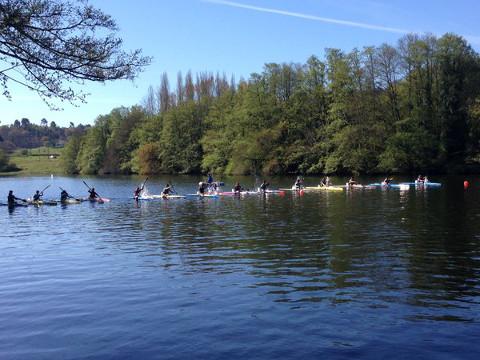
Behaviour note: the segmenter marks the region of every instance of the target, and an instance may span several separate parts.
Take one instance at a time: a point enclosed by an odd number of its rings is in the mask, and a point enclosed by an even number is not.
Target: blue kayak
[[[438,187],[442,185],[441,183],[431,182],[420,182],[414,181],[416,182],[408,182],[402,183],[400,184],[410,185],[421,186],[425,186]]]
[[[389,188],[387,187],[394,188],[399,188],[404,186],[408,184],[407,183],[399,184],[395,184],[389,183],[391,184],[377,183],[371,183],[373,184],[368,184],[369,187],[382,187]]]

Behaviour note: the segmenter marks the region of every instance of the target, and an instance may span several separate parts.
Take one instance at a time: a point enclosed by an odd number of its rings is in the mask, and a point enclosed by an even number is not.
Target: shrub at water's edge
[[[0,149],[0,173],[5,172],[5,173],[18,171],[19,169],[15,164],[10,162],[8,157],[2,149]]]
[[[440,38],[410,34],[402,38],[395,47],[387,44],[346,52],[336,49],[327,49],[323,60],[313,56],[303,64],[266,64],[262,72],[252,74],[248,80],[227,80],[225,75],[201,73],[194,78],[191,73],[178,75],[175,92],[171,92],[168,77],[164,74],[157,92],[151,86],[142,106],[115,109],[110,114],[99,117],[94,126],[81,136],[71,139],[66,147],[64,168],[67,173],[97,174],[152,173],[191,173],[208,172],[238,174],[264,173],[273,174],[301,173],[306,174],[334,173],[425,172],[450,172],[475,167],[480,156],[480,57],[464,39],[453,34],[446,34]]]

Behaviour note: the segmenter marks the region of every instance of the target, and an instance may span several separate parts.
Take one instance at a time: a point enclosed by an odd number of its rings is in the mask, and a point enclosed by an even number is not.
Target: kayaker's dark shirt
[[[35,194],[33,197],[33,201],[37,201],[41,200],[41,196],[43,195],[39,194]]]
[[[242,189],[241,185],[236,185],[234,188],[234,192],[240,192]]]
[[[62,202],[67,200],[69,197],[68,193],[66,192],[61,192],[61,198],[60,198]]]
[[[260,187],[260,188],[262,191],[266,191],[269,185],[269,183],[262,183]]]
[[[95,191],[91,190],[89,190],[89,195],[90,193],[89,197],[90,199],[94,199],[98,197],[99,197],[97,193]]]
[[[168,195],[172,193],[172,191],[171,187],[165,187],[162,192],[163,195]]]
[[[19,199],[12,194],[9,194],[8,197],[8,205],[13,205],[15,204],[15,200]]]

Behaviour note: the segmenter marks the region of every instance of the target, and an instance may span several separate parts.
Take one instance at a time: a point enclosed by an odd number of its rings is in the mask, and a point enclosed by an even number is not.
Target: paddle
[[[50,185],[46,186],[42,191],[40,191],[41,196],[43,196],[44,191],[45,191],[52,185]]]
[[[147,177],[143,183],[141,187],[142,191],[146,183],[149,178]]]

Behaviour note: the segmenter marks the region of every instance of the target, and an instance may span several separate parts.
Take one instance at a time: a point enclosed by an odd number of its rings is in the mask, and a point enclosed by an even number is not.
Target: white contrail
[[[294,17],[316,21],[346,26],[355,27],[379,31],[389,32],[393,33],[404,34],[412,32],[411,30],[381,26],[377,25],[363,23],[344,20],[322,17],[300,13],[268,8],[261,7],[238,3],[237,2],[222,0],[201,0],[204,2],[252,10],[261,12],[272,13],[287,16]]]

